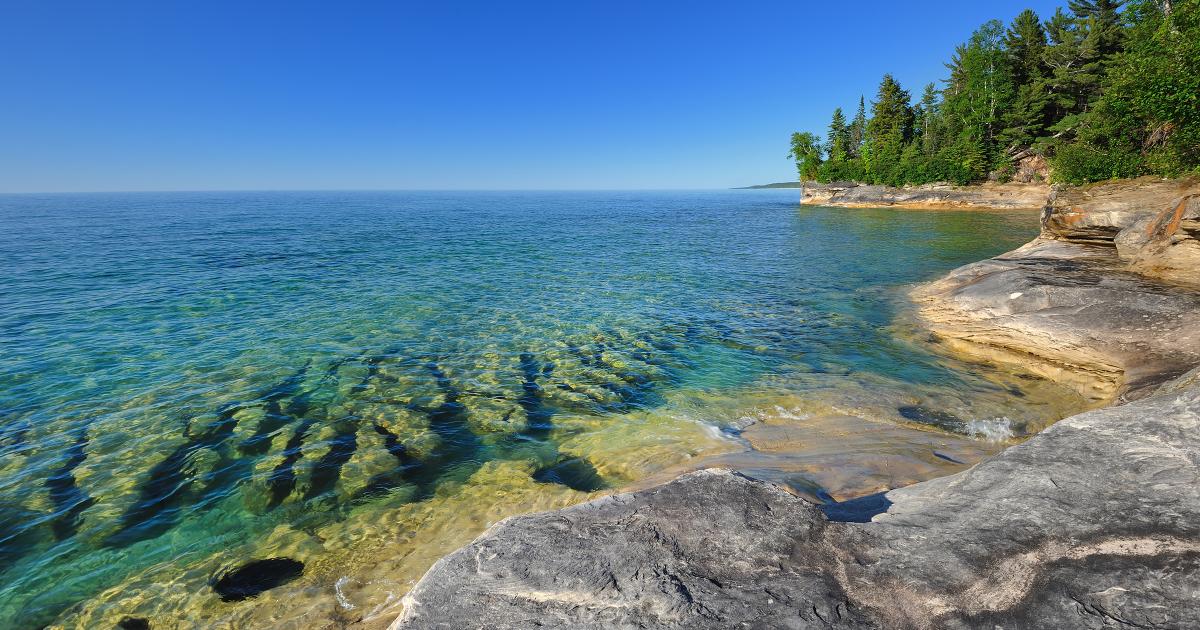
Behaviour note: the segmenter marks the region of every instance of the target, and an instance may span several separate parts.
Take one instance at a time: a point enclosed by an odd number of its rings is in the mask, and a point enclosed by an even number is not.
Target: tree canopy
[[[869,106],[862,98],[850,123],[841,108],[836,108],[823,141],[813,133],[793,133],[790,157],[795,159],[803,181],[849,180],[894,185],[947,181],[962,184],[1011,177],[1020,161],[1037,155],[1048,159],[1054,180],[1076,183],[1147,174],[1175,175],[1200,169],[1200,0],[1073,0],[1044,21],[1032,10],[1022,11],[1008,26],[994,20],[984,24],[952,52],[943,85],[927,85],[917,100],[890,74],[884,75]]]

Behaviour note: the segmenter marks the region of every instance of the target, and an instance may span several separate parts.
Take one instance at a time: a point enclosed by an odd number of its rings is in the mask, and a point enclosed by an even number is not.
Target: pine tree
[[[999,133],[998,139],[1009,154],[1031,146],[1039,138],[1045,136],[1047,127],[1051,124],[1051,99],[1046,78],[1049,69],[1045,62],[1047,43],[1046,33],[1036,13],[1027,9],[1018,15],[1006,32],[1004,45],[1015,92],[1013,102],[1003,116],[1004,130]]]
[[[1058,148],[1053,164],[1056,177],[1062,181],[1080,183],[1113,177],[1129,177],[1150,173],[1172,176],[1200,167],[1200,73],[1200,0],[1176,0],[1171,3],[1152,0],[1134,0],[1129,9],[1132,25],[1126,36],[1124,52],[1115,57],[1106,76],[1102,94],[1086,113],[1076,117],[1075,137]]]
[[[854,118],[852,121],[849,129],[850,153],[851,157],[856,158],[860,157],[863,143],[865,139],[867,121],[865,111],[865,97],[860,96],[860,102]]]
[[[1087,103],[1089,87],[1094,78],[1088,68],[1096,59],[1095,50],[1088,44],[1087,34],[1080,26],[1078,20],[1059,9],[1045,25],[1050,43],[1043,56],[1048,71],[1046,85],[1052,109],[1051,118],[1059,122],[1054,126],[1060,131],[1074,123],[1072,117],[1064,127],[1063,121],[1084,111]]]
[[[1043,77],[1046,72],[1043,58],[1047,44],[1046,32],[1034,10],[1027,9],[1015,18],[1005,35],[1004,44],[1014,85],[1020,87]]]
[[[850,130],[846,122],[842,109],[840,107],[835,109],[827,134],[829,162],[841,162],[850,158]]]
[[[1200,25],[1200,0],[1069,0],[1070,12],[1060,9],[1045,23],[1031,10],[1022,11],[1007,28],[995,21],[986,23],[952,53],[943,90],[927,85],[915,107],[909,103],[910,95],[890,75],[883,77],[868,120],[864,98],[849,125],[840,109],[834,113],[825,147],[814,134],[794,134],[792,152],[803,178],[822,177],[897,184],[946,180],[964,184],[980,180],[1030,149],[1049,158],[1058,181],[1081,182],[1151,173],[1171,176],[1200,169]],[[822,149],[828,149],[830,160],[822,162]]]
[[[929,83],[925,87],[920,101],[914,111],[914,143],[919,145],[922,153],[927,158],[932,156],[942,147],[942,139],[939,127],[941,112],[940,101],[938,91],[933,83]]]
[[[1097,51],[1100,57],[1107,59],[1119,52],[1123,46],[1125,32],[1121,23],[1120,8],[1125,4],[1125,0],[1070,0],[1068,4],[1070,9],[1080,20],[1089,24],[1089,29],[1096,33],[1097,45]]]
[[[903,150],[912,137],[913,114],[910,104],[910,96],[890,74],[884,74],[876,97],[872,105],[872,117],[867,123],[865,144],[869,177],[876,183],[899,185],[904,183],[901,162]]]
[[[959,45],[950,65],[951,74],[943,106],[945,114],[953,121],[952,131],[954,138],[951,144],[954,151],[948,158],[970,172],[972,178],[982,178],[998,160],[997,137],[1002,128],[1002,118],[1012,99],[1012,82],[1004,44],[1004,26],[994,19],[980,27],[965,45]]]
[[[911,98],[909,92],[903,89],[891,74],[885,74],[882,80],[875,100],[872,105],[872,117],[867,124],[866,139],[867,143],[877,143],[895,132],[905,141],[910,139],[912,130],[913,114],[909,104]]]

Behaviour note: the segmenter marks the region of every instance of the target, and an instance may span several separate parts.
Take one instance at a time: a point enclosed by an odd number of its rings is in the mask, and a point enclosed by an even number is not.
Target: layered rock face
[[[924,323],[952,349],[993,360],[1017,363],[1046,377],[1071,384],[1100,404],[1119,396],[1129,399],[1144,395],[1151,387],[1200,363],[1200,199],[1200,180],[1140,180],[1054,191],[1043,213],[1041,236],[1031,244],[997,258],[959,268],[941,280],[914,291]]]
[[[1200,179],[1162,180],[1143,178],[1134,180],[1055,190],[1048,199],[1043,218],[1043,237],[1066,242],[1093,244],[1113,248],[1115,254],[1130,270],[1175,282],[1200,286]]]
[[[914,209],[1034,209],[1043,207],[1050,190],[1049,185],[1024,183],[997,184],[991,183],[975,186],[962,187],[943,184],[931,184],[901,188],[873,185],[862,185],[851,182],[836,182],[827,184],[805,183],[802,195],[802,203],[814,205],[827,205],[851,207],[871,207],[890,206]]]
[[[392,628],[511,628],[544,627],[611,628],[1019,628],[1200,627],[1200,374],[1193,374],[1158,394],[1127,405],[1085,413],[1060,422],[1029,441],[962,473],[855,501],[819,508],[775,486],[720,469],[691,473],[659,488],[611,496],[560,511],[511,518],[496,525],[476,541],[436,564],[407,597],[404,612]]]

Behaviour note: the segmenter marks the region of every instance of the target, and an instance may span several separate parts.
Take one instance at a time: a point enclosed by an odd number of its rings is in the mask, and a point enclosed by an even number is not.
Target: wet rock
[[[949,431],[962,431],[966,423],[959,417],[951,413],[941,410],[918,405],[905,405],[897,408],[898,413],[907,420],[930,425]]]
[[[148,619],[137,617],[127,617],[122,618],[117,624],[117,628],[121,630],[150,630],[151,626]]]
[[[262,560],[255,560],[223,574],[212,583],[213,589],[224,602],[240,601],[255,597],[263,592],[283,585],[301,576],[305,565],[297,560],[286,558],[271,558]]]
[[[1200,627],[1200,609],[1193,598],[1200,589],[1200,383],[1190,382],[1139,401],[1075,416],[964,472],[864,499],[820,508],[769,483],[724,470],[697,471],[650,490],[610,496],[562,510],[505,519],[468,546],[438,562],[411,591],[393,629],[482,627],[669,628],[1009,628]]]
[[[534,480],[543,483],[557,483],[581,492],[594,492],[604,489],[607,485],[593,466],[588,460],[581,458],[571,458],[561,460],[553,465],[538,469],[532,476]]]

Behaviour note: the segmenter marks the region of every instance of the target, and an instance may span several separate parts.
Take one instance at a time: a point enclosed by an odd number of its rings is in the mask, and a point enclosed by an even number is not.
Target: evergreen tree
[[[850,129],[846,122],[842,109],[840,107],[835,109],[828,131],[827,137],[829,158],[829,162],[841,162],[850,158]]]
[[[860,96],[860,102],[854,118],[851,123],[849,131],[850,145],[850,155],[855,158],[860,157],[862,147],[865,137],[867,121],[865,111],[865,97]]]
[[[1043,58],[1047,44],[1046,32],[1034,10],[1026,9],[1015,18],[1005,35],[1004,44],[1013,82],[1018,88],[1044,77],[1045,73],[1045,66]]]
[[[1096,55],[1087,45],[1086,36],[1077,19],[1058,9],[1045,26],[1050,42],[1044,54],[1044,59],[1048,72],[1046,87],[1052,108],[1051,115],[1054,120],[1059,121],[1083,111],[1087,101],[1087,88],[1093,81],[1090,73],[1085,75],[1085,66],[1094,61]]]
[[[1074,182],[1148,174],[1174,175],[1200,168],[1200,0],[1069,0],[1070,12],[1060,9],[1043,24],[1032,10],[1022,11],[1007,28],[995,21],[986,23],[952,53],[944,89],[926,86],[917,105],[890,74],[883,77],[868,120],[864,98],[849,125],[840,109],[834,112],[824,147],[814,134],[793,134],[792,153],[803,179],[849,179],[895,185],[943,180],[966,184],[1011,167],[1011,159],[1034,152],[1050,159],[1054,180]]]
[[[1125,35],[1119,11],[1125,0],[1070,0],[1068,5],[1073,14],[1082,21],[1088,24],[1089,30],[1095,32],[1097,51],[1100,57],[1107,59],[1121,50]]]
[[[1004,26],[994,19],[980,27],[966,44],[959,46],[950,66],[951,76],[943,107],[945,112],[953,121],[953,154],[950,158],[975,178],[982,178],[999,160],[997,138],[1002,128],[1002,118],[1012,99],[1012,82],[1004,43]]]
[[[895,185],[904,184],[900,167],[901,157],[906,144],[911,140],[913,114],[910,104],[910,96],[890,74],[885,73],[872,106],[872,118],[867,122],[865,143],[867,171],[874,182]]]
[[[1058,148],[1053,160],[1056,179],[1078,183],[1113,177],[1128,177],[1151,173],[1173,176],[1200,167],[1200,0],[1176,0],[1170,3],[1143,0],[1130,3],[1132,26],[1128,33],[1125,51],[1116,57],[1106,78],[1103,94],[1089,111],[1078,118],[1076,139]]]
[[[1011,106],[1003,117],[1004,129],[999,135],[999,141],[1009,154],[1031,146],[1039,138],[1043,137],[1052,121],[1051,110],[1051,98],[1047,81],[1048,67],[1045,62],[1047,43],[1046,32],[1035,12],[1027,9],[1018,15],[1006,32],[1004,44],[1013,86],[1015,92]]]
[[[934,84],[930,83],[925,86],[921,99],[914,112],[914,144],[919,145],[922,154],[927,158],[933,156],[942,147],[942,139],[939,127],[941,112],[939,94]]]

